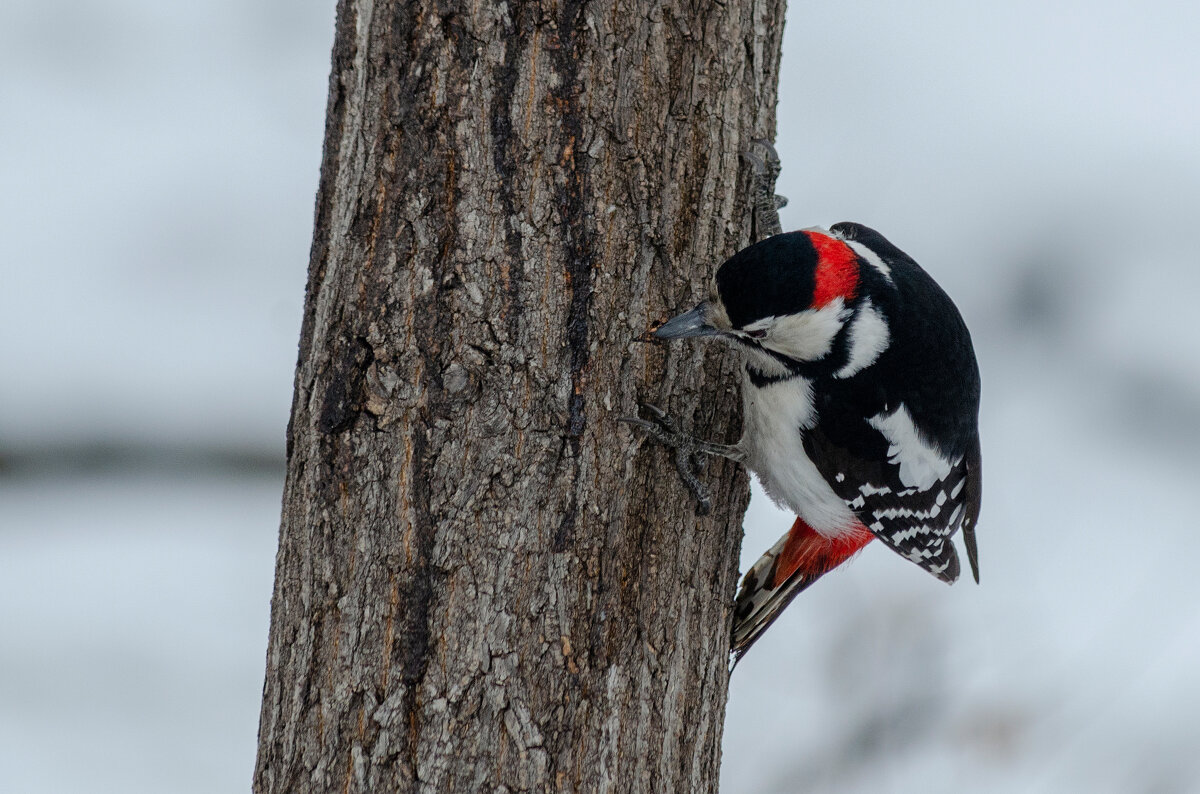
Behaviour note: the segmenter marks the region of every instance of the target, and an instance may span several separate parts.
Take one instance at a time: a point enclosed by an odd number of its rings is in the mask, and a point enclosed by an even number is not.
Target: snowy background
[[[1200,492],[1200,332],[1194,307],[1200,288],[1196,230],[1200,210],[1200,5],[1168,2],[967,4],[944,2],[792,4],[786,35],[778,133],[787,228],[854,219],[879,228],[930,270],[956,299],[973,330],[984,376],[983,433],[987,485],[980,534],[983,584],[947,587],[879,547],[801,597],[739,667],[731,685],[722,787],[725,792],[1200,792],[1200,532],[1186,502]],[[192,4],[137,0],[29,0],[0,7],[0,561],[0,792],[134,792],[247,790],[252,770],[282,476],[282,453],[318,172],[334,0],[213,0]],[[759,497],[747,521],[746,559],[753,561],[791,522]]]

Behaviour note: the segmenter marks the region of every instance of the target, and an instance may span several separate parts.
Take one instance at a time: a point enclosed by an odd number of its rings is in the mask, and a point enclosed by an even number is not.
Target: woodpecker
[[[975,531],[981,503],[981,458],[978,424],[980,377],[969,332],[952,300],[915,261],[874,230],[855,223],[838,223],[831,227],[776,234],[737,253],[718,268],[706,301],[655,329],[657,339],[700,337],[725,340],[743,354],[743,435],[736,446],[712,444],[683,436],[664,413],[652,408],[652,421],[631,420],[689,456],[699,453],[721,455],[742,463],[756,474],[768,496],[798,517],[791,527],[746,573],[735,601],[731,648],[738,660],[800,592],[876,539],[948,584],[959,578],[959,561],[951,537],[961,528],[974,579],[979,581]]]

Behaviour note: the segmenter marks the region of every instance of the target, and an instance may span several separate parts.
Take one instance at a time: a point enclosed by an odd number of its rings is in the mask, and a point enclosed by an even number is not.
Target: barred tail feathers
[[[822,576],[837,567],[864,547],[874,536],[860,523],[849,531],[833,538],[823,536],[798,517],[789,531],[774,544],[746,573],[735,603],[731,648],[738,660],[782,612],[792,599]]]

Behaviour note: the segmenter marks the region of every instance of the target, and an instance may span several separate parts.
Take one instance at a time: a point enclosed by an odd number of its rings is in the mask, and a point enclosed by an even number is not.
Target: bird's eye
[[[751,337],[756,339],[760,339],[766,336],[766,329],[755,329],[746,331],[746,334]]]

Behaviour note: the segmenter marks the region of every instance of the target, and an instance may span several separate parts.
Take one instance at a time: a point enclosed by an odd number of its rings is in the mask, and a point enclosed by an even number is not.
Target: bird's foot
[[[781,162],[775,147],[767,139],[754,139],[751,143],[751,148],[742,154],[752,167],[750,200],[754,215],[754,237],[756,241],[782,233],[782,228],[777,211],[788,204],[787,198],[774,193],[775,184],[781,169]]]
[[[672,450],[674,463],[681,479],[697,502],[697,514],[708,515],[712,506],[710,489],[698,478],[704,472],[705,454],[713,454],[712,445],[680,432],[673,418],[656,406],[641,402],[641,407],[651,416],[650,420],[634,417],[620,417],[618,421],[639,427],[652,438]]]
[[[762,180],[767,186],[772,188],[781,170],[781,161],[775,148],[769,140],[764,138],[751,139],[750,148],[743,153],[745,158],[751,162],[754,174]]]

